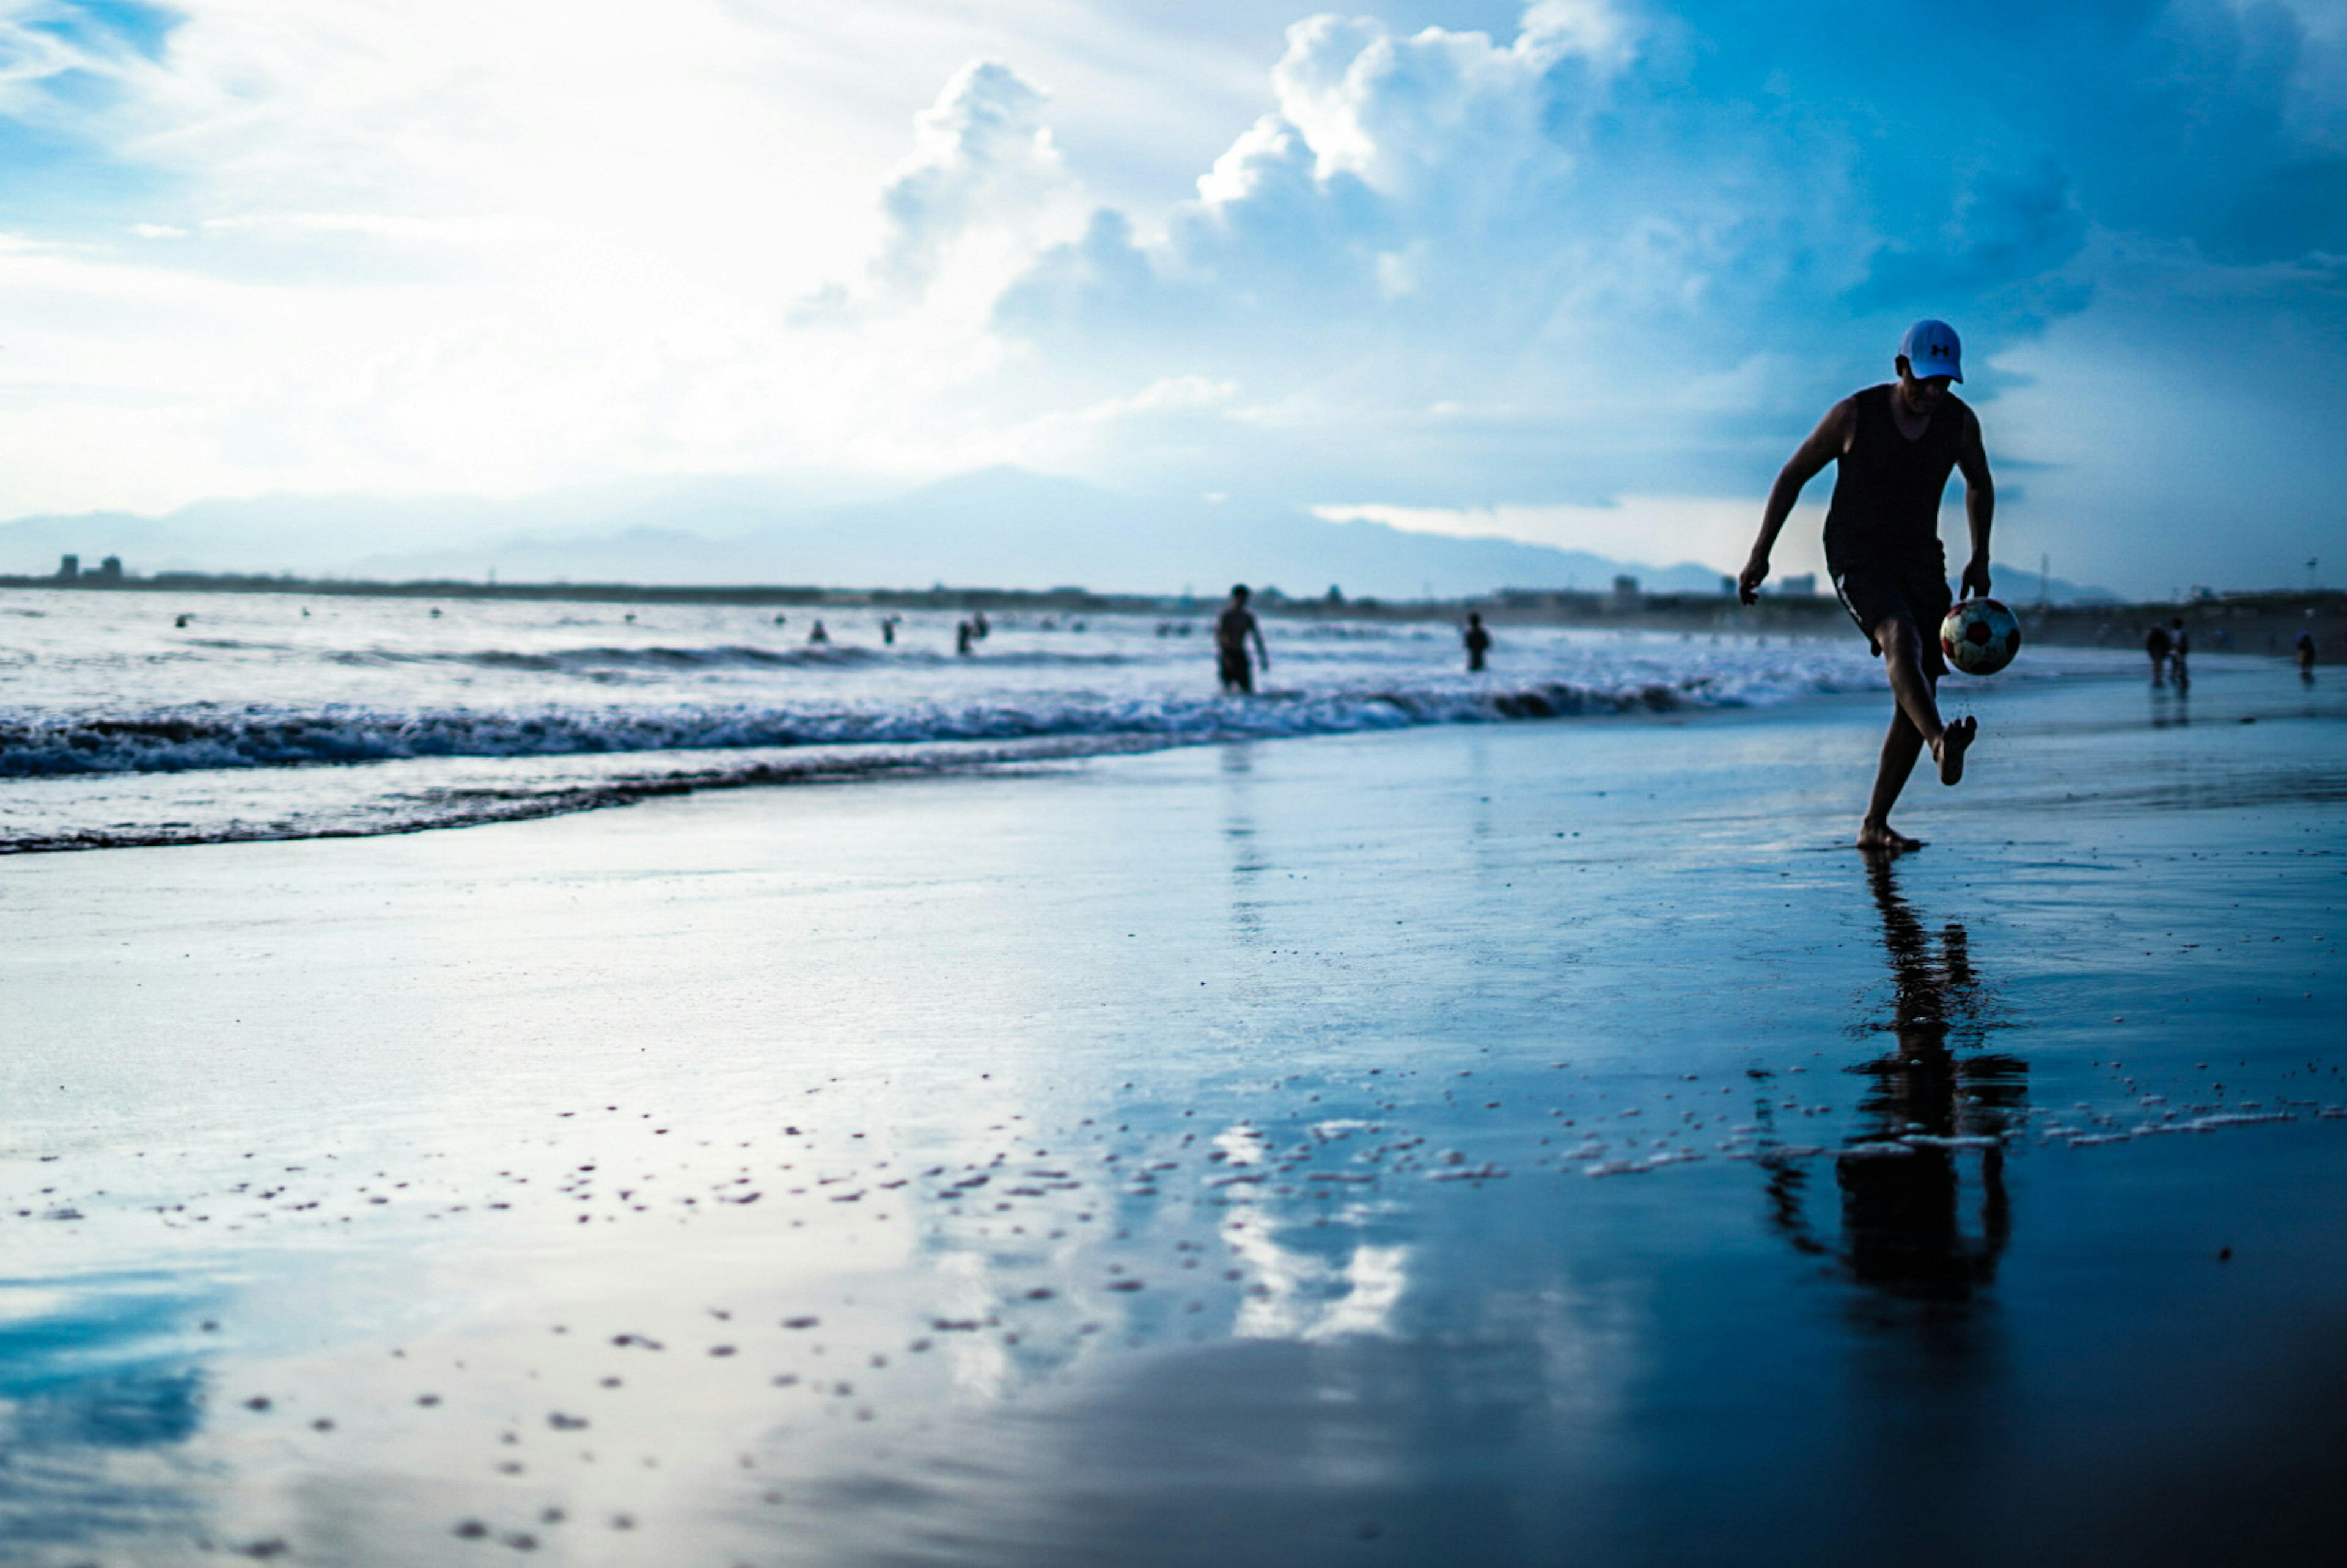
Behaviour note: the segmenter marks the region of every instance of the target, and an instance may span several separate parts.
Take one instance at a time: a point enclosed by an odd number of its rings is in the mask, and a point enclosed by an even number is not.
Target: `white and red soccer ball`
[[[2022,645],[2022,629],[2014,612],[1999,600],[1983,597],[1966,600],[1956,604],[1943,620],[1940,634],[1942,651],[1949,664],[1969,675],[1983,676],[1998,672],[2012,661]]]

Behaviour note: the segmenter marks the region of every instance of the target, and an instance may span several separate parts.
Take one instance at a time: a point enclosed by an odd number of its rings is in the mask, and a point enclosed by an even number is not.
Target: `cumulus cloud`
[[[2042,471],[2086,477],[2008,486],[2061,497],[2067,515],[2037,525],[2092,534],[2093,487],[2113,465],[2182,462],[2105,442],[2052,396],[2037,348],[2057,329],[2060,343],[2135,337],[2175,351],[2130,356],[2148,388],[2222,346],[2160,312],[2219,294],[2336,343],[2342,320],[2335,257],[2347,248],[2347,173],[2323,107],[2341,8],[2180,1],[2075,14],[1890,15],[1819,26],[1726,5],[1531,7],[1514,38],[1318,15],[1293,25],[1271,81],[1276,98],[1156,228],[1106,211],[1003,294],[1002,330],[1051,350],[1060,367],[1226,375],[1245,384],[1220,456],[1241,483],[1277,476],[1348,498],[1373,492],[1398,519],[1468,517],[1547,537],[1563,519],[1669,518],[1719,516],[1698,498],[1758,496],[1788,447],[1831,397],[1884,374],[1900,327],[1924,313],[1957,319],[1973,345],[1972,395]],[[2198,461],[2219,458],[2213,425]]]
[[[879,201],[889,229],[875,271],[896,288],[916,290],[932,281],[954,247],[978,228],[1007,231],[1013,241],[1030,239],[1032,222],[1057,198],[1071,193],[1068,174],[1042,118],[1046,94],[999,60],[981,59],[968,64],[948,81],[934,104],[915,118],[916,150],[886,185]]]

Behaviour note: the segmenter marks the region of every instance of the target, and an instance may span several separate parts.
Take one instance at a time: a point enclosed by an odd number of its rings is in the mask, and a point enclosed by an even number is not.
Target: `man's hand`
[[[1991,589],[1989,564],[1983,558],[1973,558],[1963,569],[1960,582],[1963,597],[1988,597]]]
[[[1737,578],[1737,591],[1740,603],[1747,606],[1757,603],[1759,587],[1769,575],[1769,563],[1767,555],[1756,552],[1747,561]]]

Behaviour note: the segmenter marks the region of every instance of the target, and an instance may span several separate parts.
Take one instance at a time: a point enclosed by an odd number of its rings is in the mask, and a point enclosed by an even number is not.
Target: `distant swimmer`
[[[1245,584],[1234,585],[1229,602],[1217,619],[1215,635],[1221,683],[1225,691],[1251,694],[1255,687],[1246,643],[1251,636],[1262,668],[1268,671],[1268,656],[1256,618],[1247,607],[1250,590]]]
[[[808,638],[809,644],[827,644],[831,640],[821,620],[817,619],[814,623]]]
[[[958,623],[956,636],[956,651],[958,655],[968,657],[974,653],[974,639],[976,634],[970,620],[965,620]]]
[[[2168,628],[2155,622],[2145,636],[2145,651],[2150,661],[2152,670],[2152,685],[2158,686],[2164,684],[2166,672],[2173,644]]]
[[[189,613],[180,613],[176,617],[175,627],[179,629],[185,629],[190,625],[192,616]],[[304,614],[308,613],[305,610]]]
[[[893,646],[896,639],[896,627],[898,618],[893,615],[882,617],[880,627],[885,645]]]
[[[2170,624],[2170,649],[2168,659],[2170,675],[2174,685],[2180,692],[2188,687],[2190,680],[2188,662],[2190,638],[2181,617],[2174,617]]]
[[[1805,484],[1832,462],[1840,465],[1823,533],[1828,568],[1842,603],[1884,662],[1896,705],[1857,843],[1865,849],[1898,852],[1922,847],[1890,826],[1889,815],[1921,753],[1928,747],[1943,784],[1958,784],[1978,725],[1971,717],[1943,723],[1936,703],[1936,682],[1945,671],[1937,632],[1952,604],[1937,521],[1941,498],[1952,469],[1963,473],[1971,554],[1961,579],[1967,594],[1988,595],[1993,490],[1978,418],[1949,388],[1962,380],[1958,335],[1943,322],[1926,319],[1908,328],[1893,362],[1898,380],[1860,391],[1835,405],[1782,468],[1768,497],[1759,535],[1738,580],[1739,599],[1752,605],[1769,570],[1769,554]]]
[[[1468,657],[1467,668],[1470,672],[1483,671],[1486,666],[1486,655],[1492,642],[1491,636],[1485,628],[1479,612],[1470,611],[1461,635]]]
[[[2310,631],[2301,630],[2295,641],[2295,654],[2298,667],[2303,681],[2311,682],[2318,656],[2317,645]]]

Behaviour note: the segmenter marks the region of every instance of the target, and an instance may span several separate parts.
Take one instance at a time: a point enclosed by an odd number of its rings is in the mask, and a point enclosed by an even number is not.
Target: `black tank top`
[[[1938,509],[1967,424],[1968,409],[1955,395],[1946,395],[1921,436],[1911,441],[1899,431],[1891,405],[1896,385],[1884,383],[1854,395],[1856,426],[1849,450],[1841,455],[1823,534],[1829,570],[1839,576],[1846,566],[1860,562],[1931,566],[1944,574],[1944,553],[1938,533]]]

